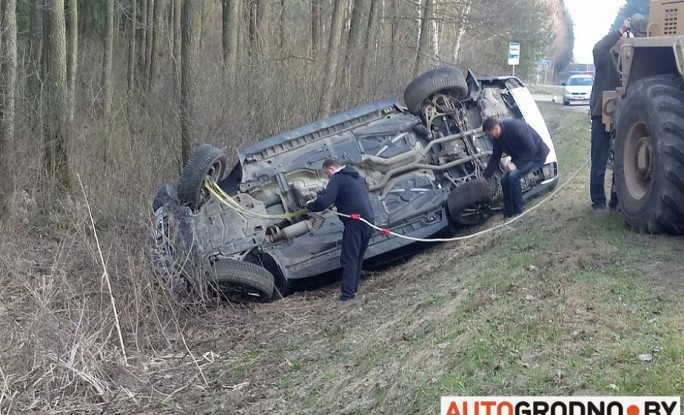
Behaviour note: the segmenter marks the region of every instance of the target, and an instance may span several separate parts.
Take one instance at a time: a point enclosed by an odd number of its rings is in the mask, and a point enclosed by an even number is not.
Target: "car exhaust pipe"
[[[309,220],[305,220],[279,230],[279,228],[274,226],[272,234],[265,236],[272,242],[276,242],[284,240],[291,240],[296,237],[303,235],[313,230],[313,224]]]

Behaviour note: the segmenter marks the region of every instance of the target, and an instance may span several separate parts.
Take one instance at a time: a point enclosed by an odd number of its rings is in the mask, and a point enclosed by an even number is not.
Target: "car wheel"
[[[569,101],[564,100],[563,103],[564,106],[568,106],[570,105]]]
[[[423,105],[425,100],[437,92],[448,91],[456,100],[462,100],[467,97],[468,91],[468,86],[465,77],[460,69],[448,66],[435,68],[424,73],[415,78],[406,88],[404,94],[404,99],[409,112],[415,115],[421,115]]]
[[[219,149],[209,144],[203,144],[194,150],[189,159],[181,174],[178,185],[178,196],[181,202],[196,211],[208,198],[208,193],[204,186],[205,182],[211,181],[216,182],[221,180],[226,169],[227,159],[223,152]]]
[[[212,283],[222,296],[229,300],[242,303],[247,302],[266,302],[270,301],[273,293],[274,283],[274,278],[272,274],[265,269],[255,264],[248,262],[229,259],[221,259],[214,263],[211,270]]]
[[[638,232],[682,234],[684,230],[684,183],[681,171],[684,164],[684,142],[681,138],[684,134],[684,101],[682,97],[681,80],[665,75],[645,77],[638,81],[628,90],[626,98],[621,102],[620,113],[616,126],[617,135],[615,146],[613,168],[618,198],[626,221],[630,228]]]
[[[489,202],[491,201],[489,189],[483,189],[481,185],[476,179],[465,183],[452,190],[447,200],[447,206],[451,220],[457,224],[461,225],[472,226],[484,223],[490,217],[490,211]]]

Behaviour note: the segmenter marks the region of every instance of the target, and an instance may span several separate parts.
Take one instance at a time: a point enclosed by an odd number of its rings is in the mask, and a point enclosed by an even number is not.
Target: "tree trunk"
[[[0,73],[0,79],[3,83],[0,87],[4,96],[0,96],[0,215],[4,212],[13,191],[13,176],[9,167],[9,149],[14,141],[15,101],[15,94],[17,79],[17,33],[16,10],[16,0],[5,0],[0,20],[3,28],[0,40],[2,55],[2,61]]]
[[[439,27],[438,20],[434,17],[438,15],[438,4],[439,0],[432,0],[431,21],[430,20],[431,31],[432,39],[431,37],[430,49],[431,57],[435,58],[439,56],[440,47],[439,46]]]
[[[270,0],[257,0],[257,9],[256,34],[257,46],[260,56],[267,56],[268,43],[270,38],[270,6],[269,4]]]
[[[136,0],[131,0],[131,7],[130,11],[131,15],[131,19],[129,35],[129,53],[128,57],[127,80],[128,90],[131,91],[135,88],[135,74],[136,50],[136,38],[137,16],[137,4]]]
[[[254,55],[257,48],[257,41],[258,37],[257,32],[257,7],[256,0],[246,0],[247,9],[246,11],[246,15],[248,23],[249,49],[250,56]]]
[[[113,48],[114,26],[114,0],[106,0],[105,23],[104,55],[103,62],[102,82],[103,84],[103,112],[106,117],[111,113],[113,90],[112,75]]]
[[[417,53],[414,68],[414,75],[417,75],[425,69],[427,65],[427,59],[430,54],[430,46],[432,37],[431,32],[432,25],[431,23],[433,16],[433,0],[423,0],[423,7],[422,18],[420,26],[420,33]]]
[[[196,102],[197,94],[196,87],[198,78],[201,28],[202,4],[205,0],[193,0],[184,2],[183,12],[182,33],[182,70],[180,111],[181,117],[181,155],[183,166],[186,163],[191,152],[193,128],[195,123],[196,111]]]
[[[329,44],[326,59],[322,89],[322,96],[319,109],[319,115],[324,116],[329,114],[331,110],[333,94],[336,81],[335,76],[337,69],[337,65],[344,23],[345,11],[349,0],[336,0],[333,11],[329,40]]]
[[[46,59],[46,79],[47,95],[45,115],[47,123],[45,139],[46,159],[46,166],[48,172],[54,180],[58,189],[67,191],[71,186],[71,182],[66,147],[68,127],[68,117],[64,110],[67,105],[67,69],[64,0],[53,0],[43,5],[45,12],[44,21],[45,25]]]
[[[316,59],[320,51],[321,47],[323,32],[322,27],[321,4],[321,0],[311,0],[311,35],[312,43],[311,54],[313,59]]]
[[[140,7],[138,31],[138,54],[139,52],[138,61],[138,80],[141,84],[147,73],[147,36],[148,32],[147,19],[147,8],[148,10],[147,2],[153,0],[140,0],[139,3]]]
[[[78,61],[78,11],[77,0],[68,0],[66,20],[67,40],[67,112],[69,120],[73,120],[75,103],[75,95],[76,77]]]
[[[145,59],[146,65],[143,74],[146,89],[149,88],[149,82],[151,65],[152,57],[152,48],[154,37],[154,6],[156,2],[161,0],[147,0],[147,14],[146,29],[147,33],[146,38],[146,54]]]
[[[397,4],[398,0],[388,0],[391,2],[390,5],[391,25],[390,32],[390,69],[394,69],[396,64],[397,56],[397,47],[399,26],[398,11],[398,6]]]
[[[350,24],[349,33],[345,57],[345,61],[343,66],[343,70],[352,73],[352,63],[357,61],[359,45],[363,30],[363,18],[366,13],[367,5],[365,0],[352,0],[353,2],[352,16]]]
[[[466,30],[466,26],[468,23],[468,19],[471,9],[472,0],[466,0],[466,3],[461,12],[459,26],[453,50],[453,57],[454,63],[457,63],[460,51],[462,40],[465,34]]]
[[[166,2],[165,0],[156,0],[154,6],[152,34],[153,37],[152,48],[150,55],[150,70],[148,83],[150,92],[151,91],[155,90],[160,71],[160,65],[162,44],[163,28],[163,18],[165,10],[164,10]]]
[[[369,12],[365,43],[364,48],[364,52],[362,56],[361,74],[360,78],[363,89],[366,89],[368,85],[368,79],[371,73],[369,69],[371,61],[375,59],[376,53],[376,43],[378,14],[378,10],[380,7],[381,0],[371,0],[370,10]]]
[[[222,12],[222,51],[224,63],[224,66],[227,66],[227,62],[229,46],[229,26],[230,8],[231,0],[221,0]]]
[[[86,38],[93,36],[93,1],[81,1],[81,11],[78,16],[79,18],[79,25],[78,32]],[[49,2],[48,0],[39,1],[41,4],[41,6]]]
[[[223,31],[225,75],[229,86],[234,86],[237,72],[239,27],[241,8],[241,0],[224,0],[223,21]]]
[[[282,54],[284,52],[286,41],[286,33],[285,10],[285,0],[281,0],[279,18],[279,46]]]
[[[41,66],[43,47],[43,19],[42,0],[33,0],[31,4],[29,37],[30,55],[30,62],[28,66],[28,95],[33,108],[38,108],[39,101],[42,85]],[[39,120],[34,126],[38,126],[43,123]],[[40,117],[32,117],[35,119]],[[40,111],[35,112],[40,113]]]
[[[182,4],[182,0],[174,0],[174,13],[173,30],[174,34],[173,43],[173,60],[174,76],[176,96],[180,96],[181,76],[181,47],[182,43],[181,28]]]

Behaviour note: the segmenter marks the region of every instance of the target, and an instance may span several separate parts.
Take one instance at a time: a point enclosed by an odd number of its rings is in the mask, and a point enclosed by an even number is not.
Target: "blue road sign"
[[[516,42],[509,42],[508,59],[508,64],[511,65],[519,65],[520,49],[520,43]]]

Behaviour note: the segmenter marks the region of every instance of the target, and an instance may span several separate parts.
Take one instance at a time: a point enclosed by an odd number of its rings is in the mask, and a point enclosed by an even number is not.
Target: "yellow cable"
[[[206,182],[205,186],[214,197],[225,205],[245,215],[250,216],[267,219],[288,219],[303,215],[307,213],[308,209],[301,209],[297,211],[289,213],[273,215],[266,215],[250,211],[244,208],[214,182]]]

